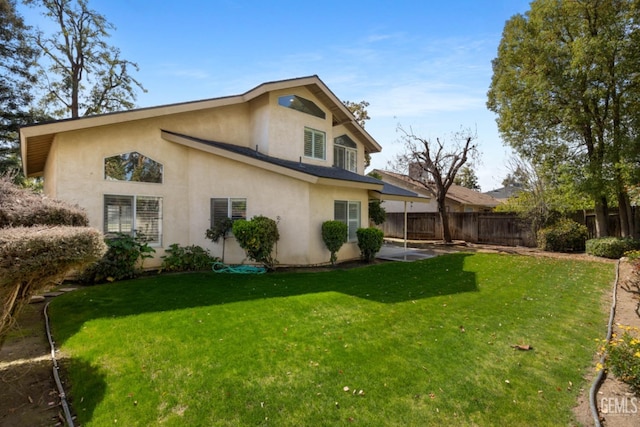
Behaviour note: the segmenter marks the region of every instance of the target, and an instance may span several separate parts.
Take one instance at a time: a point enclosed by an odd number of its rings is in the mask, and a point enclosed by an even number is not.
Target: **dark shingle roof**
[[[178,133],[164,130],[163,132],[191,140],[209,146],[217,148],[282,167],[317,177],[377,185],[382,185],[382,190],[377,191],[383,195],[401,197],[420,197],[418,194],[382,181],[375,178],[355,173],[341,168],[321,166],[272,157],[250,148],[222,142],[207,140]]]
[[[200,143],[209,146],[225,150],[237,154],[310,175],[320,178],[324,178],[370,184],[378,186],[383,185],[381,190],[374,190],[383,196],[388,196],[398,198],[416,198],[423,199],[425,198],[416,193],[365,175],[361,175],[341,168],[321,166],[272,157],[250,148],[222,142],[207,140],[178,133],[164,130],[163,132]]]
[[[380,180],[367,176],[362,175],[339,168],[335,167],[327,167],[310,164],[282,159],[266,155],[256,150],[246,147],[198,138],[165,130],[164,132],[195,141],[210,146],[218,148],[275,165],[311,175],[316,177],[359,182],[379,185],[383,184]]]

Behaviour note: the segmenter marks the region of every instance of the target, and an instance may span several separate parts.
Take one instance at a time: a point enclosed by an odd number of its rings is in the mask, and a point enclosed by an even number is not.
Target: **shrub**
[[[47,198],[32,191],[14,186],[9,175],[1,175],[0,180],[0,346],[1,346],[18,313],[36,292],[63,278],[71,271],[83,268],[103,255],[106,250],[100,231],[87,227],[89,222],[85,212],[80,208]]]
[[[625,331],[622,337],[618,338],[614,335],[607,345],[608,354],[606,363],[610,371],[619,379],[629,385],[635,393],[640,393],[640,341],[629,332],[633,331],[638,334],[638,328],[630,327],[623,327]]]
[[[386,211],[382,205],[382,201],[378,200],[371,200],[369,203],[369,218],[374,224],[379,225],[386,221]]]
[[[123,233],[119,233],[112,237],[105,239],[108,249],[105,255],[96,263],[87,268],[81,275],[79,280],[87,284],[101,283],[107,281],[111,282],[136,277],[142,270],[144,260],[152,257],[155,250],[148,245],[144,236],[140,233],[136,233],[136,237]]]
[[[561,219],[552,225],[538,231],[537,238],[539,248],[545,251],[558,252],[581,252],[585,250],[585,245],[588,235],[587,227],[569,219]]]
[[[586,252],[591,255],[607,258],[616,259],[621,258],[627,252],[640,249],[640,241],[629,238],[604,237],[604,238],[589,239],[586,243]]]
[[[165,271],[173,272],[190,271],[194,271],[205,270],[211,268],[212,263],[219,260],[212,256],[208,250],[196,245],[184,246],[174,243],[165,251],[167,254],[161,257],[163,259],[160,270]]]
[[[272,271],[277,261],[272,253],[274,247],[279,238],[279,234],[276,221],[264,216],[256,216],[249,220],[236,220],[233,224],[233,233],[240,246],[251,260],[262,264],[268,269]]]
[[[206,238],[211,240],[217,244],[222,237],[222,261],[224,262],[225,247],[225,243],[229,233],[232,229],[233,225],[233,220],[227,217],[223,217],[215,221],[214,227],[207,229],[205,233]]]
[[[382,231],[373,227],[367,228],[360,228],[356,231],[358,242],[358,247],[360,248],[362,259],[368,262],[373,261],[377,252],[381,249],[383,242],[384,235]]]
[[[343,222],[335,220],[324,221],[322,225],[322,238],[326,246],[330,252],[330,261],[333,266],[337,259],[337,253],[342,246],[347,240],[348,230],[348,226]]]

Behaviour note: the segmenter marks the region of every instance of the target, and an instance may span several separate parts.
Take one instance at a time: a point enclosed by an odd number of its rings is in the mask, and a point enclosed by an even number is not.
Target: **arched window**
[[[285,107],[293,109],[304,113],[309,114],[322,119],[326,118],[325,112],[312,101],[306,99],[295,95],[286,95],[278,98],[279,105]]]
[[[133,182],[163,183],[163,165],[140,153],[134,151],[105,158],[104,163],[104,172],[106,180],[126,181]]]

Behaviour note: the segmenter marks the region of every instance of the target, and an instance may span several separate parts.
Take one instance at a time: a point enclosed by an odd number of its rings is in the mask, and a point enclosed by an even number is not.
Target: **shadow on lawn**
[[[57,298],[52,304],[52,315],[58,314],[54,320],[58,330],[57,340],[61,343],[77,332],[83,323],[94,318],[116,317],[238,302],[269,298],[279,298],[328,292],[335,292],[382,303],[396,303],[446,295],[478,291],[474,272],[464,270],[464,260],[473,253],[457,253],[410,263],[391,262],[344,270],[303,273],[272,273],[260,275],[237,275],[211,272],[182,274],[167,274],[82,289]]]
[[[106,391],[106,382],[105,375],[92,365],[83,360],[77,358],[63,359],[61,364],[64,371],[63,378],[70,378],[69,373],[73,373],[74,377],[70,379],[73,392],[69,402],[72,412],[77,416],[80,421],[88,421],[92,419],[94,410],[103,399]],[[65,387],[69,392],[69,383]]]

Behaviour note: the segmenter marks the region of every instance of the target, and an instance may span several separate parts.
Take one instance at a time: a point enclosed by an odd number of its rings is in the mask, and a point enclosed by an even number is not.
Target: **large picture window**
[[[353,242],[357,241],[357,229],[360,228],[361,204],[359,201],[342,201],[338,200],[334,202],[334,219],[348,225],[348,241]]]
[[[326,160],[326,140],[325,133],[323,132],[308,128],[305,128],[304,133],[304,156],[322,160]]]
[[[133,182],[162,183],[163,179],[163,165],[144,155],[138,152],[130,152],[105,158],[104,159],[104,172],[106,180],[128,181]]]
[[[136,233],[145,237],[148,243],[155,245],[162,245],[162,197],[146,196],[104,195],[104,233],[108,234],[123,233],[132,235]]]
[[[229,218],[232,220],[242,219],[246,219],[247,213],[247,205],[246,198],[213,198],[210,200],[211,212],[211,220],[210,224],[211,228],[214,228],[216,223],[222,219]]]

